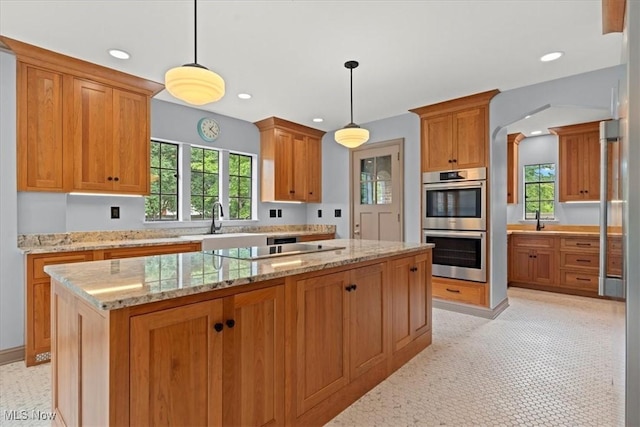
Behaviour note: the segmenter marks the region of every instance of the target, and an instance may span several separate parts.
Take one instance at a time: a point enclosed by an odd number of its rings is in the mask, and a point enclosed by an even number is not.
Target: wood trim
[[[7,364],[16,362],[24,360],[25,356],[25,346],[17,346],[19,347],[7,348],[9,349],[0,350],[0,366]]]
[[[507,139],[508,143],[514,143],[517,145],[523,140],[527,137],[524,134],[520,133],[512,133],[514,134],[509,134],[507,135]]]
[[[153,96],[164,89],[164,85],[129,74],[65,55],[4,36],[0,36],[0,42],[9,48],[17,57],[19,61],[70,74],[102,83]]]
[[[606,34],[614,32],[623,32],[626,6],[626,0],[602,0],[602,33]]]
[[[440,115],[470,108],[478,107],[487,105],[493,97],[500,93],[499,89],[495,89],[451,100],[412,109],[408,110],[419,115],[421,118]]]
[[[545,224],[544,231],[533,233],[536,235],[543,235],[548,234],[553,231],[564,232],[587,233],[599,233],[599,225],[574,225],[552,224]],[[535,231],[535,224],[507,224],[507,230],[512,232],[523,231]]]
[[[327,132],[320,130],[296,123],[283,119],[276,117],[270,117],[254,123],[258,128],[261,131],[269,130],[280,127],[291,131],[300,133],[320,138]]]
[[[560,136],[561,135],[575,134],[595,131],[599,131],[599,127],[600,121],[592,121],[594,122],[589,122],[571,125],[563,126],[548,128],[548,129],[552,134]]]

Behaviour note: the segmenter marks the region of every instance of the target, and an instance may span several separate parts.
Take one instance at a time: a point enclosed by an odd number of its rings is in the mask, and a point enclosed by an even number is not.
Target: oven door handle
[[[483,239],[485,233],[481,232],[473,233],[475,232],[457,232],[453,233],[445,231],[429,231],[423,233],[427,237],[431,236],[440,237],[462,238],[466,238]]]
[[[465,183],[460,182],[456,183],[454,182],[434,184],[432,183],[426,184],[422,184],[426,190],[449,189],[454,189],[477,188],[481,188],[485,185],[483,181],[476,181],[474,182],[463,182]]]

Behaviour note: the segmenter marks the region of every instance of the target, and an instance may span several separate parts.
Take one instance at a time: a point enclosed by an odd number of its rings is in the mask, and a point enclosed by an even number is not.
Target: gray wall
[[[506,170],[501,166],[506,164],[506,127],[549,104],[553,106],[570,105],[609,110],[611,105],[611,94],[613,89],[617,89],[621,80],[625,78],[625,66],[617,66],[502,92],[492,99],[490,106],[490,127],[491,143],[490,154],[492,167],[490,171],[491,192],[490,197],[491,216],[490,281],[492,287],[491,304],[492,309],[506,297],[507,283],[506,261],[507,256],[506,235],[507,213],[506,202]]]
[[[0,350],[21,346],[24,341],[24,305],[25,307],[23,256],[17,249],[17,229],[16,164],[16,61],[13,55],[0,51],[0,326]]]
[[[544,163],[555,163],[557,168],[559,155],[558,150],[558,136],[550,134],[534,137],[528,137],[521,141],[518,148],[519,159],[518,168],[518,204],[512,204],[507,206],[507,224],[517,223],[523,220],[524,198],[524,192],[523,188],[524,178],[523,169],[525,165]],[[556,221],[561,224],[592,225],[598,224],[599,218],[599,203],[595,202],[577,203],[558,203],[558,188],[559,182],[556,180],[556,192],[555,215]]]
[[[406,113],[401,115],[359,125],[370,131],[370,139],[364,146],[396,139],[404,139],[404,211],[405,241],[412,242],[420,242],[420,132],[418,116],[412,113]],[[323,203],[308,205],[307,219],[308,223],[329,223],[337,225],[337,233],[340,238],[350,238],[350,226],[349,187],[350,183],[349,168],[349,150],[334,141],[334,132],[328,132],[323,139]],[[342,209],[342,218],[334,218],[334,209]],[[324,218],[317,218],[317,209],[322,209]]]

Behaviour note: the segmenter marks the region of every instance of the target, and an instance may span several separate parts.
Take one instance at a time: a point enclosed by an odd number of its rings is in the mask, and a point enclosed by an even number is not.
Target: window
[[[211,219],[213,203],[219,200],[219,151],[215,150],[196,147],[191,147],[191,214],[190,216],[192,220],[196,220]]]
[[[251,219],[252,209],[252,160],[251,156],[229,153],[229,219]]]
[[[554,219],[555,184],[556,172],[555,164],[548,163],[542,164],[528,165],[524,166],[524,192],[525,196],[524,209],[524,220],[535,219],[536,210],[540,212],[540,219]]]
[[[150,170],[150,195],[145,198],[145,221],[178,220],[178,145],[164,142],[151,141]]]

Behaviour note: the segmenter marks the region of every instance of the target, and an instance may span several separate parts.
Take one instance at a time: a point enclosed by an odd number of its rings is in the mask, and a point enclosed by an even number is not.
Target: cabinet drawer
[[[607,257],[607,274],[611,276],[622,276],[622,257],[620,253],[609,253]]]
[[[607,242],[608,250],[609,251],[621,251],[622,249],[622,242],[621,238],[609,238]]]
[[[598,273],[587,272],[587,273],[563,270],[561,270],[561,274],[560,283],[561,287],[580,290],[598,292]]]
[[[34,255],[32,259],[32,274],[34,280],[43,279],[49,279],[49,275],[44,272],[44,267],[48,265],[71,263],[89,261],[93,260],[93,256],[92,252],[76,252],[72,253],[67,253],[56,255],[46,254],[48,255]]]
[[[598,271],[599,265],[599,254],[597,253],[563,252],[562,250],[561,255],[561,267],[572,268],[577,268]]]
[[[433,297],[441,298],[442,299],[461,302],[470,304],[481,305],[485,305],[485,289],[484,285],[467,284],[463,285],[438,282],[436,277],[433,281]]]
[[[562,237],[561,240],[561,248],[574,249],[588,250],[597,251],[599,248],[599,238],[581,237],[582,238],[574,237]]]
[[[304,242],[322,240],[334,239],[335,237],[334,233],[327,233],[325,234],[301,235],[298,238],[298,242]]]
[[[542,236],[544,235],[537,236],[533,236],[513,235],[513,245],[516,247],[539,248],[554,248],[555,240],[554,236]]]

